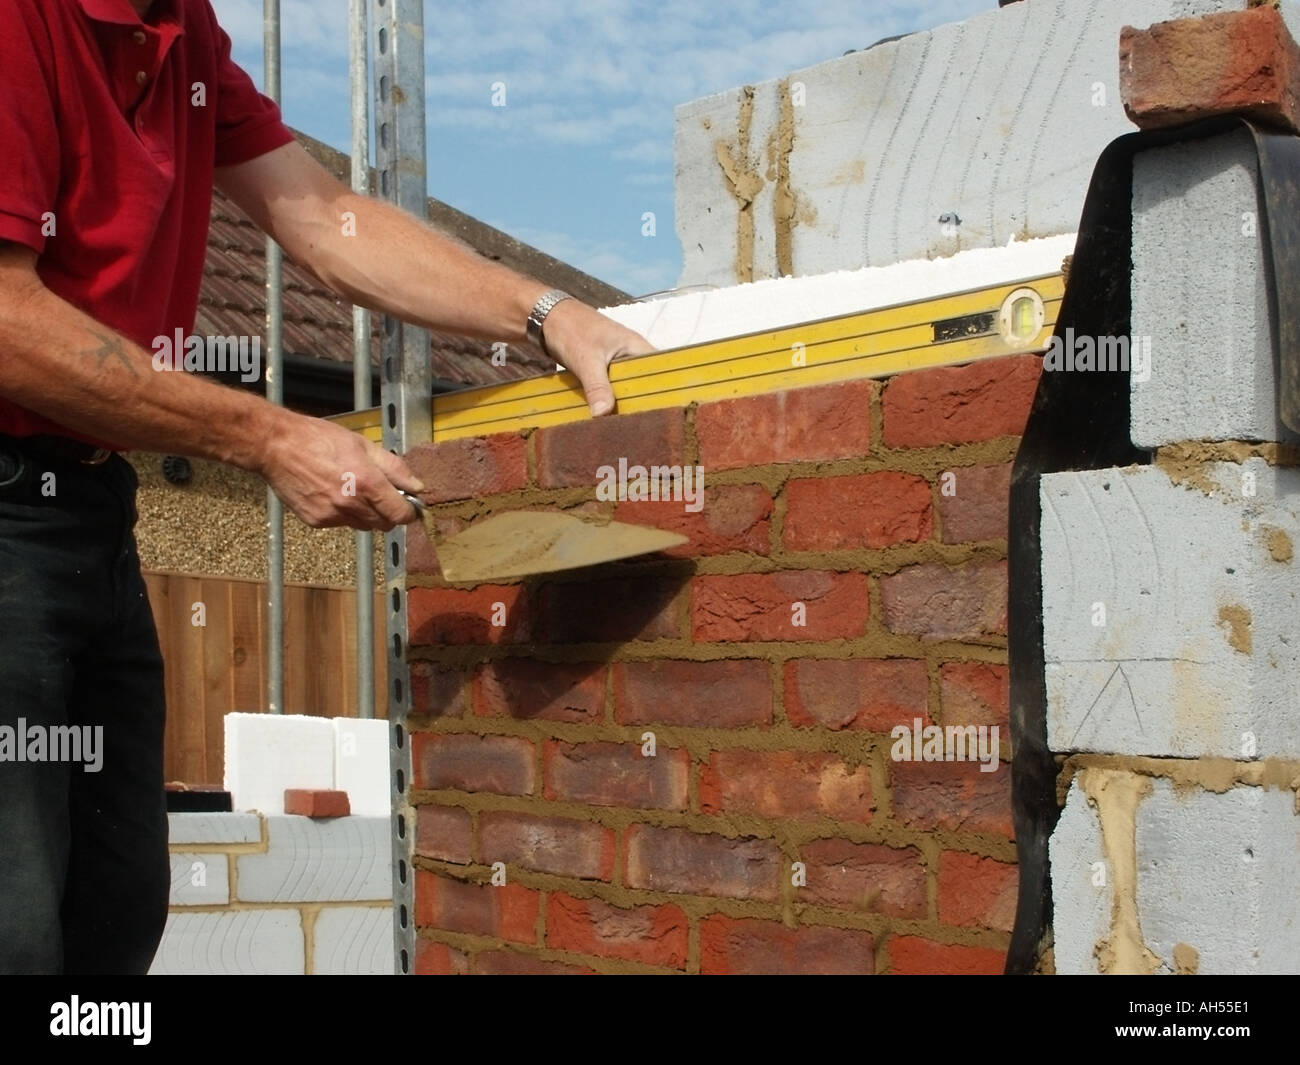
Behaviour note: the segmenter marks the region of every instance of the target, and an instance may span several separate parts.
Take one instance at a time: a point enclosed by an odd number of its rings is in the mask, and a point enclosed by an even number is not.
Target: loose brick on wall
[[[685,464],[685,414],[679,407],[639,413],[583,420],[538,430],[535,435],[538,481],[545,488],[596,484],[600,479],[599,468],[606,465],[617,471],[621,458],[629,466],[681,466]]]
[[[405,461],[426,488],[420,495],[428,502],[438,503],[515,491],[528,484],[526,442],[517,432],[483,437],[466,437],[438,443],[418,445],[406,454]]]

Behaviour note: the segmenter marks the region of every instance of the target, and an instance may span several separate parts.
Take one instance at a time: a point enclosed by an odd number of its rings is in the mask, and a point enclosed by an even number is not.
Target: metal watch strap
[[[529,340],[540,348],[547,357],[552,357],[545,343],[543,332],[543,324],[547,316],[554,307],[563,300],[573,298],[567,293],[558,289],[551,289],[542,295],[534,306],[528,317],[526,324],[526,334]]]

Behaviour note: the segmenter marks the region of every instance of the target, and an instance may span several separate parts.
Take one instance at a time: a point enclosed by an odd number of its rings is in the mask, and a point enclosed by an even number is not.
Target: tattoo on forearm
[[[99,341],[99,347],[82,351],[83,355],[92,356],[98,359],[98,364],[101,369],[108,358],[116,356],[133,377],[138,377],[138,369],[127,353],[120,338],[111,334],[100,332],[92,329],[87,332]]]

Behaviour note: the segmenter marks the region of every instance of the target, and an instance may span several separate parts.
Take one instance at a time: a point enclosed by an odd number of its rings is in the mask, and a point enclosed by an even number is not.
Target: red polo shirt
[[[0,239],[24,244],[38,253],[37,271],[49,290],[149,350],[154,337],[193,329],[206,247],[214,168],[247,161],[293,140],[276,107],[231,59],[229,41],[207,0],[156,0],[142,22],[127,0],[7,0],[0,24]],[[0,432],[18,436],[54,432],[91,439],[0,397]]]

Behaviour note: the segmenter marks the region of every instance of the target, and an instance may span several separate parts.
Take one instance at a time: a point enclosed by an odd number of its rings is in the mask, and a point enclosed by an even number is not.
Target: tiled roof
[[[262,336],[265,332],[265,238],[243,211],[219,191],[214,189],[206,260],[195,329],[196,334]],[[352,362],[352,304],[330,292],[286,256],[284,267],[283,308],[284,353],[343,363]],[[595,306],[610,306],[628,301],[628,295],[431,198],[429,202],[429,221],[494,260],[563,289]],[[492,365],[490,342],[433,332],[431,339],[433,377],[475,385],[548,373],[555,367],[528,343],[510,347],[505,366]],[[304,147],[337,176],[347,180],[348,157],[311,138],[297,134]],[[373,316],[372,364],[379,365],[378,316]]]

